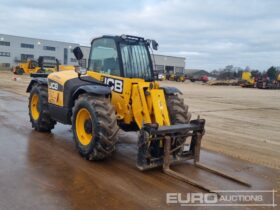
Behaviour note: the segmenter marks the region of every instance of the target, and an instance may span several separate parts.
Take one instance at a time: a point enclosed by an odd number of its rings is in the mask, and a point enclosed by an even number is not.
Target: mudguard
[[[39,77],[35,77],[37,78],[32,78],[32,79],[29,84],[26,91],[27,93],[31,91],[32,86],[37,83],[41,85],[46,85],[46,86],[48,85],[47,80],[47,78]]]
[[[178,89],[174,87],[160,87],[164,90],[165,94],[170,95],[174,95],[172,94],[178,93],[182,95],[182,92]]]
[[[107,96],[111,94],[111,88],[109,86],[95,85],[89,84],[91,85],[84,85],[80,87],[73,93],[73,97],[72,97],[73,99],[77,98],[80,94],[85,93],[90,93],[96,95],[103,95]]]

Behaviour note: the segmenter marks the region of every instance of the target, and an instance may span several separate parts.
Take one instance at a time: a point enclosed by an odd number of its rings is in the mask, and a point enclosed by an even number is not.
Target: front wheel
[[[110,156],[114,152],[117,141],[117,133],[119,129],[116,118],[115,111],[110,102],[108,98],[86,94],[82,94],[75,102],[73,109],[72,124],[74,138],[76,146],[82,156],[89,160],[100,160]]]
[[[177,95],[167,95],[166,98],[167,106],[170,118],[170,121],[171,125],[182,124],[187,124],[189,123],[191,118],[191,114],[188,111],[188,106],[184,104],[184,100]],[[186,138],[178,137],[173,141],[172,148],[173,149],[179,146],[182,146],[181,151],[183,148],[183,144],[186,140]],[[177,150],[175,153],[179,155],[180,155],[180,150]]]

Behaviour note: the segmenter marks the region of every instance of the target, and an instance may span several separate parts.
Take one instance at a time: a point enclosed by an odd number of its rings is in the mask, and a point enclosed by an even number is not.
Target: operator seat
[[[113,75],[120,76],[120,72],[118,63],[116,59],[114,58],[106,58],[108,59],[104,59],[104,64],[102,68],[103,71],[105,72],[109,72],[110,69],[110,74]]]

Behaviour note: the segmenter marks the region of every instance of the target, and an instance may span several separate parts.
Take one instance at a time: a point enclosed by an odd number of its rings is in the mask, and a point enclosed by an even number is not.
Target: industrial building
[[[178,72],[180,73],[184,73],[185,65],[185,57],[177,57],[173,56],[161,55],[155,54],[154,57],[154,61],[155,71],[160,71],[166,73],[174,73]]]
[[[39,56],[44,56],[50,60],[57,58],[61,64],[70,65],[77,65],[77,62],[71,50],[72,49],[79,45],[78,44],[65,42],[47,40],[43,39],[32,38],[22,37],[10,35],[0,34],[0,69],[7,69],[21,62],[24,62],[29,59],[38,59]]]
[[[9,69],[21,62],[24,62],[29,59],[38,59],[39,56],[43,56],[50,60],[57,58],[61,64],[68,65],[78,65],[78,63],[72,51],[75,47],[80,46],[84,54],[84,58],[79,63],[83,67],[87,67],[89,53],[91,48],[87,46],[81,46],[77,43],[63,42],[36,38],[32,38],[10,35],[4,34],[0,34],[0,69]],[[180,57],[161,55],[155,54],[152,59],[155,67],[155,71],[164,72],[184,72],[185,64],[185,57]]]

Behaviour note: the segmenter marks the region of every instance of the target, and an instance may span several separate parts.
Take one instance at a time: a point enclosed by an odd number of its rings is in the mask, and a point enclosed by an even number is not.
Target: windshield
[[[120,76],[120,71],[117,52],[117,48],[114,40],[110,38],[101,38],[95,40],[92,45],[91,52],[89,60],[89,68],[93,71],[98,72],[103,74],[107,74],[111,75]]]
[[[154,78],[152,78],[152,74],[148,50],[144,42],[139,42],[127,43],[125,42],[120,44],[121,55],[122,59],[124,74],[125,77],[132,78],[142,78],[150,81]]]

